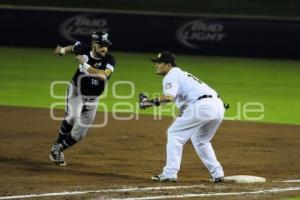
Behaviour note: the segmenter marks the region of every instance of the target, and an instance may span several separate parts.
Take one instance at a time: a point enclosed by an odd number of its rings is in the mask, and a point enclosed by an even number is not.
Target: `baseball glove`
[[[141,92],[139,96],[139,106],[141,109],[145,109],[153,106],[159,106],[160,104],[159,100],[157,99],[159,98],[157,98],[150,100],[148,98],[146,94],[142,92]]]
[[[151,103],[150,103],[148,98],[146,94],[142,92],[140,92],[139,97],[139,105],[140,109],[145,109],[152,106]]]

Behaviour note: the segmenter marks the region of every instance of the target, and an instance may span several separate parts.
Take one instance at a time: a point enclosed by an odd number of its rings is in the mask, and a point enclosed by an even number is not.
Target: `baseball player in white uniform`
[[[148,97],[142,94],[140,97],[140,108],[145,109],[152,106],[159,106],[164,103],[175,102],[180,112],[180,114],[168,129],[167,134],[167,147],[166,145],[167,154],[166,163],[161,174],[152,177],[152,180],[157,181],[177,182],[177,175],[179,171],[182,157],[183,146],[190,138],[198,155],[209,172],[211,176],[211,180],[216,183],[224,181],[224,172],[222,167],[216,156],[212,146],[210,142],[217,130],[223,119],[225,110],[224,105],[215,90],[192,75],[182,70],[176,66],[175,57],[171,52],[160,52],[157,58],[150,60],[156,63],[156,74],[163,76],[163,94],[158,98],[150,100]]]

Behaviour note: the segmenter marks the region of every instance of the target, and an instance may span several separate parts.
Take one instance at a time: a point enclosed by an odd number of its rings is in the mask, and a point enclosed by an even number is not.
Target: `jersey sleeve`
[[[82,42],[78,41],[73,45],[73,49],[72,49],[75,55],[85,55],[89,53],[90,49],[90,47],[81,43]]]
[[[174,97],[175,98],[178,91],[179,86],[178,83],[179,76],[178,78],[178,73],[174,72],[175,73],[171,73],[167,74],[163,80],[163,94],[166,95],[170,95]]]

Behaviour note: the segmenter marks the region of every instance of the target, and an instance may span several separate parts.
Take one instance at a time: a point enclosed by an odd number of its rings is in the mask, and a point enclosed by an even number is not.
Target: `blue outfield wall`
[[[0,45],[11,46],[53,47],[57,44],[65,45],[73,43],[78,40],[85,42],[89,42],[89,37],[92,31],[103,30],[109,32],[113,43],[112,50],[125,51],[132,51],[155,52],[162,50],[170,50],[177,53],[208,55],[243,56],[258,57],[293,58],[300,58],[300,20],[260,19],[246,18],[201,16],[161,14],[149,13],[130,13],[99,10],[90,10],[80,11],[70,10],[36,9],[32,10],[28,9],[19,9],[0,8],[0,18],[1,30]]]

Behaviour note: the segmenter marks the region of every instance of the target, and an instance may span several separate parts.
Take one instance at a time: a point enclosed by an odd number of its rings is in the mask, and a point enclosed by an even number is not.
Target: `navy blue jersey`
[[[94,75],[91,75],[81,72],[78,67],[77,70],[73,77],[72,81],[76,87],[77,86],[80,90],[81,94],[85,96],[93,96],[93,97],[101,95],[105,87],[105,82],[98,77]],[[73,51],[75,55],[85,55],[88,59],[87,63],[94,68],[102,70],[109,69],[113,72],[116,64],[115,58],[112,55],[108,53],[103,57],[94,57],[91,52],[91,46],[89,45],[84,45],[79,42],[76,42],[73,47]],[[106,78],[109,80],[110,76]]]

